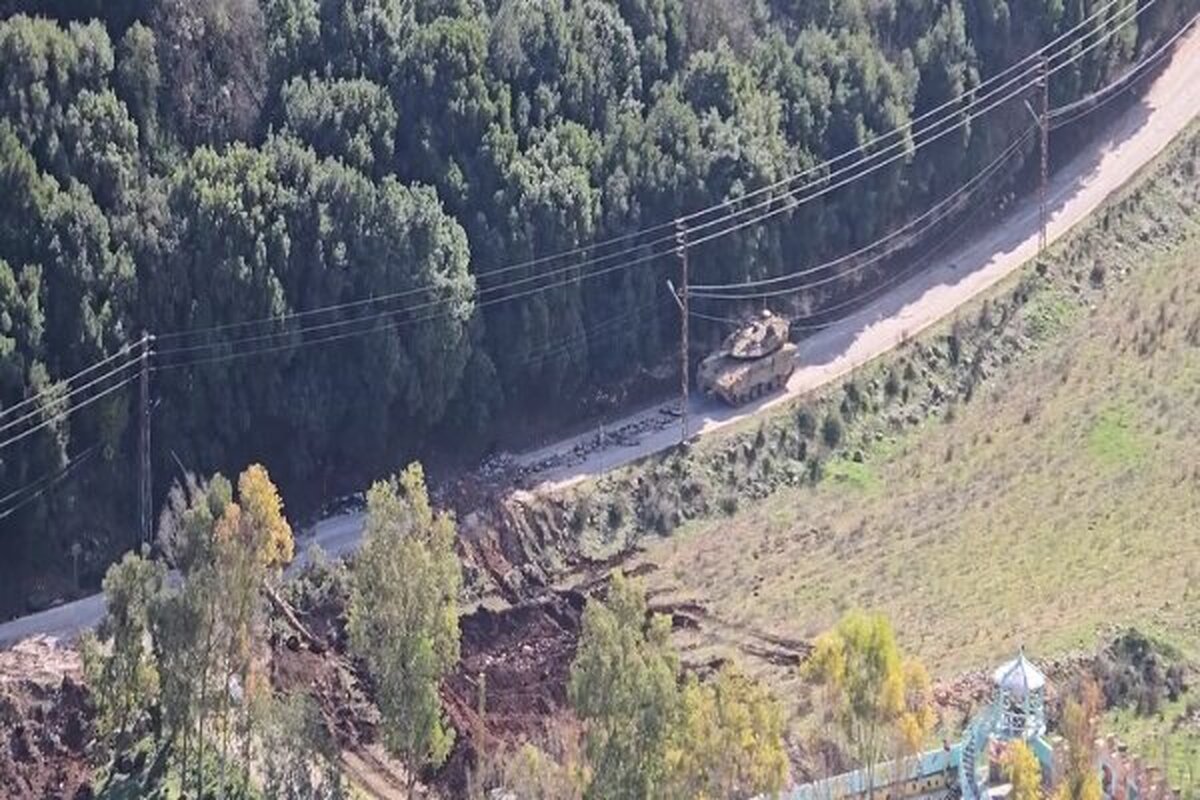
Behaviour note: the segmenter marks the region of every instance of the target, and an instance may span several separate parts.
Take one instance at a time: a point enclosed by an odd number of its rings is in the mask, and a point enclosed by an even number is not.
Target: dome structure
[[[1010,661],[998,668],[993,675],[994,685],[1005,692],[1008,696],[1019,699],[1023,699],[1034,693],[1039,693],[1045,688],[1046,680],[1045,675],[1030,661],[1026,658],[1022,649],[1017,658]]]

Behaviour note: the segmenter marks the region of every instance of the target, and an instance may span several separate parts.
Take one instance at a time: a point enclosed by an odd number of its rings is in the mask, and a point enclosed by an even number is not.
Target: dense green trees
[[[1099,0],[1065,3],[1006,0],[130,0],[115,3],[0,0],[0,329],[3,341],[2,409],[137,341],[143,329],[166,335],[400,293],[392,302],[311,317],[159,339],[154,421],[160,475],[185,465],[207,472],[261,458],[276,464],[285,491],[316,488],[314,497],[385,473],[439,435],[486,447],[509,414],[542,410],[658,362],[673,345],[677,313],[664,294],[665,257],[601,275],[588,274],[651,251],[646,245],[598,268],[554,260],[476,280],[486,270],[571,249],[596,257],[614,252],[592,244],[745,194],[913,119],[984,80],[1102,5]],[[0,472],[3,493],[61,469],[97,442],[103,455],[67,483],[0,522],[10,558],[0,570],[7,608],[29,592],[15,577],[52,571],[85,533],[85,574],[93,581],[131,538],[130,454],[136,431],[127,394],[118,392],[5,451]],[[706,282],[768,277],[859,246],[933,201],[998,152],[1029,121],[1016,102],[911,158],[816,202],[693,252],[694,278]],[[1162,0],[1143,19],[1054,78],[1055,103],[1091,90],[1178,23],[1186,3]],[[793,310],[811,310],[840,297],[867,272],[780,301]],[[570,277],[573,283],[504,302],[498,300]],[[696,324],[697,349],[721,332],[714,325]],[[222,360],[250,347],[269,351],[252,359]],[[302,335],[302,324],[332,326]]]

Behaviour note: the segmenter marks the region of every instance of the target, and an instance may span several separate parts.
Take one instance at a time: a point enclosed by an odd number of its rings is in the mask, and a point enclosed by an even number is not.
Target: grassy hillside
[[[1200,237],[1150,261],[1090,311],[1064,306],[1045,345],[984,385],[984,392],[940,423],[887,437],[863,451],[863,462],[835,456],[817,487],[787,488],[727,518],[689,525],[645,555],[660,568],[649,580],[653,588],[703,601],[725,621],[800,637],[818,633],[850,605],[887,609],[904,641],[942,673],[989,663],[1023,644],[1042,654],[1092,644],[1104,625],[1130,623],[1161,630],[1189,645],[1200,644],[1200,409]],[[1044,312],[1051,296],[1029,308],[1030,316]]]
[[[806,638],[827,627],[851,605],[882,609],[891,614],[903,643],[943,676],[991,665],[1024,645],[1038,658],[1095,647],[1117,626],[1135,625],[1173,646],[1194,663],[1200,656],[1200,203],[1200,128],[1195,127],[1128,189],[1047,256],[947,323],[826,391],[763,421],[704,440],[689,451],[650,460],[581,488],[564,506],[583,541],[598,553],[654,531],[637,563],[658,606],[688,609],[701,623],[681,626],[675,635],[690,663],[735,655],[790,700],[801,696],[794,667],[762,645]],[[1148,754],[1181,770],[1199,768],[1200,730],[1194,725],[1170,731],[1178,713],[1153,720],[1114,717],[1110,724]],[[1160,759],[1165,741],[1173,754]]]

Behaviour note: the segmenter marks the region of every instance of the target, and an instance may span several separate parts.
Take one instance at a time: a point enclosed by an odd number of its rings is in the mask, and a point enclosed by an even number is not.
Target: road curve
[[[801,362],[783,393],[734,410],[696,396],[691,405],[691,432],[703,435],[790,400],[838,378],[891,349],[946,316],[1017,269],[1037,253],[1038,209],[1031,199],[982,236],[946,253],[925,271],[880,297],[877,301],[805,341],[800,352]],[[1199,27],[1180,41],[1169,61],[1140,101],[1109,123],[1089,148],[1079,153],[1052,177],[1048,197],[1050,241],[1058,240],[1157,155],[1200,113],[1200,31]],[[572,461],[568,456],[595,438],[595,433],[573,437],[516,456],[518,465],[533,466],[557,458],[564,462],[541,473],[542,481],[533,491],[553,491],[595,476],[676,444],[680,436],[677,426],[647,433],[635,444],[594,450]],[[104,613],[103,595],[94,595],[0,625],[0,649],[35,634],[68,639],[98,624]],[[344,556],[356,547],[363,527],[363,514],[351,513],[323,520],[297,542],[301,556],[291,570],[303,562],[303,550],[312,542],[333,556]],[[663,416],[656,406],[606,424],[613,430]]]
[[[987,232],[943,253],[926,269],[862,309],[805,340],[800,347],[797,366],[784,391],[735,409],[693,393],[689,407],[689,433],[705,435],[791,400],[847,374],[947,316],[1029,261],[1038,251],[1039,215],[1036,197],[1028,197]],[[1200,112],[1200,30],[1198,26],[1179,42],[1167,64],[1137,103],[1112,120],[1093,139],[1093,145],[1077,154],[1052,176],[1048,189],[1048,238],[1053,243],[1086,217],[1164,149]],[[591,432],[515,456],[518,465],[529,469],[552,463],[537,474],[540,482],[531,492],[552,492],[596,476],[677,444],[681,435],[678,424],[658,428],[653,421],[663,419],[663,406],[656,406],[604,424],[607,430],[650,430],[636,435],[636,442],[592,450],[597,434]]]

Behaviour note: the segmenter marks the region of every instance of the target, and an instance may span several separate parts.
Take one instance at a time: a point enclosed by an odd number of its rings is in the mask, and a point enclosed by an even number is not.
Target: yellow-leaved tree
[[[1095,744],[1098,734],[1097,722],[1102,704],[1099,687],[1093,682],[1085,681],[1077,689],[1073,697],[1068,698],[1063,711],[1061,731],[1067,747],[1066,760],[1063,777],[1055,793],[1056,800],[1101,800],[1102,790],[1099,774],[1095,767],[1096,759]]]
[[[821,687],[828,717],[837,726],[847,747],[866,773],[869,797],[874,795],[877,767],[892,748],[912,754],[918,753],[934,726],[929,679],[925,669],[915,659],[903,660],[892,628],[885,615],[855,610],[846,614],[833,629],[818,637],[813,655],[805,667],[806,677]]]
[[[1006,778],[1012,786],[1010,800],[1042,800],[1042,774],[1040,765],[1035,755],[1024,741],[1018,741],[1011,744],[1004,754],[1003,765]]]
[[[254,551],[261,564],[269,568],[283,566],[290,562],[294,555],[294,542],[292,530],[283,513],[283,502],[265,467],[259,464],[252,464],[242,472],[238,480],[238,503],[227,508],[227,513],[234,508],[240,509],[241,518],[235,527],[244,535],[252,537]]]
[[[585,726],[585,754],[589,763],[586,798],[663,798],[670,800],[745,798],[779,792],[787,779],[787,763],[783,740],[784,721],[781,709],[768,690],[729,665],[714,679],[702,682],[691,676],[680,686],[678,655],[669,641],[670,621],[662,615],[649,616],[643,586],[616,572],[605,600],[590,599],[584,614],[580,644],[572,667],[568,693],[574,710]]]
[[[735,666],[725,665],[714,680],[702,683],[692,676],[685,683],[681,696],[682,718],[669,750],[674,797],[712,800],[776,794],[784,788],[788,773],[788,762],[784,744],[784,715],[778,702],[763,685],[748,677]]]

